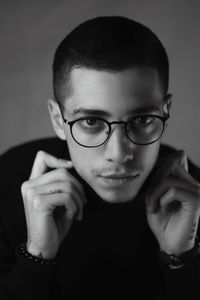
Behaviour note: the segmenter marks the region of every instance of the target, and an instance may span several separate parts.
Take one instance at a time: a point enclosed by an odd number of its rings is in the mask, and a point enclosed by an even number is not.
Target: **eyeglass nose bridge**
[[[107,132],[108,136],[106,140],[107,140],[109,139],[112,132],[112,125],[115,124],[122,124],[124,125],[123,128],[125,132],[126,137],[130,140],[129,136],[128,138],[127,127],[127,122],[123,121],[113,121],[108,123],[107,123],[109,127],[109,132]]]
[[[122,124],[126,125],[128,123],[124,121],[114,121],[109,123],[110,125],[115,124]]]

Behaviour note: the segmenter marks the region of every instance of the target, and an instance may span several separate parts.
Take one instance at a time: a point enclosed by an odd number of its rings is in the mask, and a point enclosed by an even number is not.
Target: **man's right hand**
[[[67,160],[59,159],[43,151],[39,151],[36,156],[29,180],[22,184],[21,191],[24,203],[28,234],[27,249],[31,254],[37,256],[42,255],[43,258],[50,259],[55,257],[61,243],[68,232],[72,224],[74,218],[78,220],[82,220],[83,214],[83,207],[86,202],[86,199],[83,188],[79,181],[69,173],[68,169],[73,167],[72,162]],[[48,172],[48,168],[55,169]]]

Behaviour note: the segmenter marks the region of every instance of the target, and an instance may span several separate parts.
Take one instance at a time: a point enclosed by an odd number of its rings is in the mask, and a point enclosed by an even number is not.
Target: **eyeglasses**
[[[98,117],[84,117],[77,119],[73,121],[67,121],[64,117],[60,103],[58,103],[60,108],[61,114],[64,122],[70,126],[71,135],[75,142],[81,146],[90,148],[102,146],[109,138],[112,131],[112,124],[120,124],[124,125],[124,130],[125,134],[130,141],[135,144],[140,145],[148,145],[153,143],[160,139],[164,131],[166,121],[169,117],[169,113],[167,116],[160,116],[152,114],[140,114],[135,116],[130,120],[126,122],[124,121],[118,121],[108,122],[108,121]]]

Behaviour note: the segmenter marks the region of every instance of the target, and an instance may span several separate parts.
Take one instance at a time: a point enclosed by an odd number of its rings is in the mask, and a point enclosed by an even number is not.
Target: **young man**
[[[53,65],[54,98],[48,100],[48,106],[53,126],[58,138],[46,139],[29,143],[10,150],[0,158],[1,173],[0,246],[1,279],[0,284],[1,299],[114,299],[118,296],[124,299],[199,299],[200,295],[198,284],[200,277],[200,248],[197,234],[200,211],[200,170],[188,161],[183,151],[178,151],[166,145],[161,145],[161,137],[167,126],[171,103],[171,96],[168,92],[169,65],[167,55],[160,41],[151,30],[137,22],[123,17],[99,17],[83,23],[73,30],[62,42],[56,50]]]

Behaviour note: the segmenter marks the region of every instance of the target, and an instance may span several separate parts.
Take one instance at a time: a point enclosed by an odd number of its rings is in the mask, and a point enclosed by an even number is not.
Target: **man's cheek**
[[[88,181],[88,179],[90,172],[89,161],[87,159],[79,160],[75,159],[74,162],[74,166],[78,174],[86,181]],[[87,165],[86,163],[87,161]]]
[[[143,161],[143,163],[146,169],[149,170],[153,167],[157,159],[159,151],[159,144],[154,144],[156,145],[149,145],[147,150],[142,153]]]

